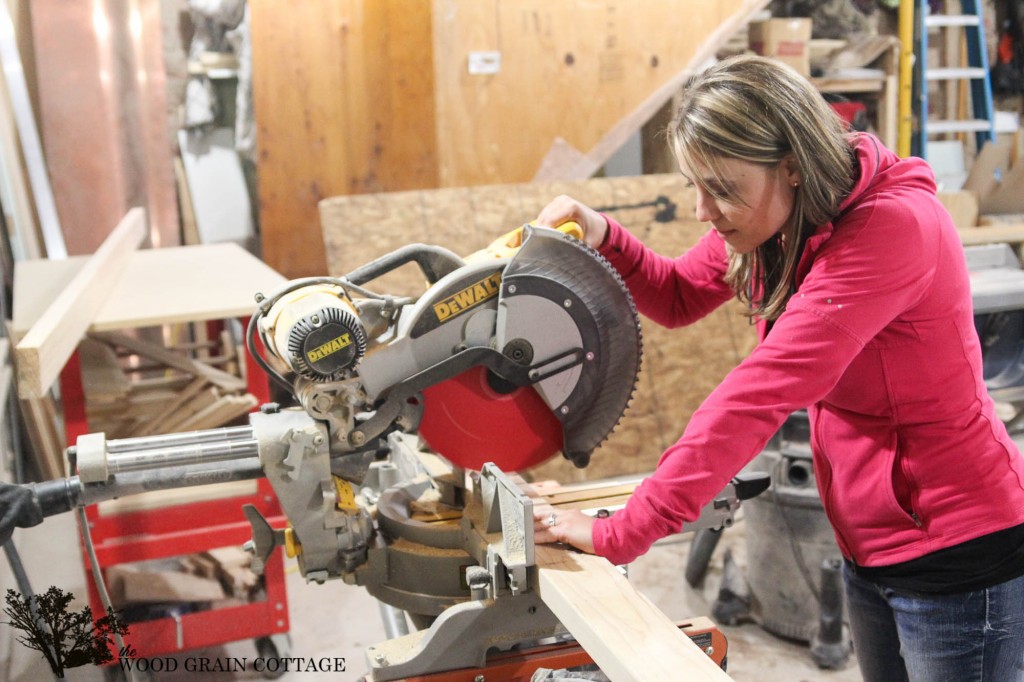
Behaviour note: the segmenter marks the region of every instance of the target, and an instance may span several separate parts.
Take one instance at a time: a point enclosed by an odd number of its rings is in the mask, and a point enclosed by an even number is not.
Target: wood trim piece
[[[145,238],[147,231],[145,211],[139,207],[129,211],[105,241],[32,326],[16,347],[19,396],[23,398],[41,398],[54,382],[115,286],[131,255]]]

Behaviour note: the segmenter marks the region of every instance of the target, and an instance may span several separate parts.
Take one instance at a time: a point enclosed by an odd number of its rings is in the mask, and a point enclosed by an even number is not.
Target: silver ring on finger
[[[551,512],[548,517],[547,522],[548,527],[552,527],[556,525],[556,516],[555,512]]]

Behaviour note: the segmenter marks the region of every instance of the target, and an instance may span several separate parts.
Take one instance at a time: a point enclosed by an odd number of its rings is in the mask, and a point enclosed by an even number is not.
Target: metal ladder
[[[930,14],[928,0],[917,0],[917,32],[914,80],[918,104],[917,127],[912,142],[912,154],[927,159],[928,136],[951,133],[975,132],[978,151],[987,141],[995,140],[995,125],[989,65],[979,0],[961,0],[961,14]],[[970,83],[971,107],[973,118],[965,120],[930,120],[928,114],[928,83],[934,81],[966,81]],[[944,66],[940,68],[928,68],[927,64],[929,27],[944,30],[963,30],[966,44],[967,66]]]

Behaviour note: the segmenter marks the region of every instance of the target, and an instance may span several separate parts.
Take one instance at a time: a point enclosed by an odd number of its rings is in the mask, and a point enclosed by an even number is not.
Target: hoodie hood
[[[878,138],[868,133],[855,133],[849,136],[859,168],[859,174],[850,193],[840,205],[840,213],[844,212],[851,204],[858,203],[872,193],[881,192],[897,184],[903,187],[913,186],[932,193],[936,192],[936,184],[932,169],[924,160],[917,157],[902,158],[884,146]]]

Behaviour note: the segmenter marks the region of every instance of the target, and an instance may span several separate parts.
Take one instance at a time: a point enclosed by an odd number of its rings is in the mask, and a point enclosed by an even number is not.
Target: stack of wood
[[[214,428],[232,423],[255,409],[259,401],[246,390],[244,355],[226,329],[217,339],[166,346],[129,333],[107,332],[90,334],[79,347],[87,415],[91,430],[105,432],[110,439]]]
[[[239,547],[223,547],[200,553],[164,560],[115,565],[107,569],[106,577],[114,607],[121,608],[137,605],[179,603],[200,603],[209,608],[219,608],[249,603],[259,599],[262,586],[261,578],[249,568],[249,555]]]

